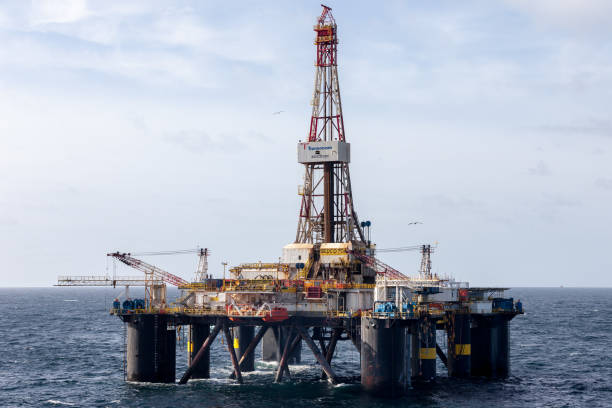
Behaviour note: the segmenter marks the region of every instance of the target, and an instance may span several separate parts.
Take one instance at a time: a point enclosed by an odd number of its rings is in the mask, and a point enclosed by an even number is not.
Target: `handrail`
[[[333,282],[320,280],[290,279],[269,280],[255,279],[240,279],[227,282],[224,289],[211,283],[201,282],[192,283],[180,286],[180,289],[195,290],[202,290],[216,292],[245,292],[249,291],[268,292],[277,292],[282,291],[286,292],[301,291],[313,286],[319,287],[324,291],[342,289],[374,289],[376,284],[364,284]]]

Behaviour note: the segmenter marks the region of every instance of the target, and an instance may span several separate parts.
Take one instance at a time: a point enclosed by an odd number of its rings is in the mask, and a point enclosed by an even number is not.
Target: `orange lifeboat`
[[[287,309],[286,308],[278,307],[273,307],[270,311],[262,320],[266,322],[276,322],[285,320],[289,318]]]

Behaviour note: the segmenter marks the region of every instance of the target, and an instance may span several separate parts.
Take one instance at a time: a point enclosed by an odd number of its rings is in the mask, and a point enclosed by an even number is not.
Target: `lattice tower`
[[[364,236],[354,209],[349,169],[350,154],[349,145],[346,141],[338,77],[337,60],[337,26],[329,7],[323,6],[323,11],[314,28],[315,33],[316,57],[315,83],[312,104],[312,116],[307,141],[298,145],[298,161],[305,166],[304,184],[300,192],[302,196],[296,239],[296,243],[307,243],[365,241]]]

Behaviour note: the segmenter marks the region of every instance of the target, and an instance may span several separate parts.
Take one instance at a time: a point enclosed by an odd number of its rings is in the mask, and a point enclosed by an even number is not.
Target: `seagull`
[[[422,224],[422,222],[414,221],[416,222],[411,222],[406,225],[413,225]]]
[[[273,115],[277,115],[282,113],[285,111],[281,110],[279,111],[277,111],[272,113]]]

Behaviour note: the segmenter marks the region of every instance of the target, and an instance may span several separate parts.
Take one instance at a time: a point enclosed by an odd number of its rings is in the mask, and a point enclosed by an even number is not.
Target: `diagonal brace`
[[[436,344],[436,352],[440,359],[446,367],[447,365],[448,367],[447,361],[447,357],[444,353],[443,351],[437,343]]]
[[[301,339],[300,335],[297,332],[294,337],[290,347],[289,352],[286,363],[284,366],[284,370],[287,374],[290,378],[291,376],[289,369],[289,357],[293,352],[296,348]]]
[[[192,361],[192,362],[179,382],[179,384],[184,384],[188,381],[192,374],[195,368],[199,361],[205,353],[207,349],[209,349],[212,343],[220,331],[222,327],[222,322],[218,321],[213,330],[202,345]]]
[[[331,362],[334,354],[337,343],[344,329],[340,328],[334,328],[327,348],[326,355],[326,360],[331,367]],[[322,379],[326,379],[326,375],[324,371],[322,374]]]
[[[226,323],[224,323],[223,328],[227,343],[227,347],[229,352],[236,377],[237,381],[241,384],[243,383],[243,379],[233,345],[232,336]]]
[[[247,348],[241,357],[238,364],[241,370],[244,362],[255,349],[263,337],[269,327],[270,326],[263,325],[259,330],[248,346]],[[236,375],[233,371],[229,378],[234,379]]]
[[[294,342],[296,337],[299,338],[299,334],[294,334],[294,329],[293,326],[290,330],[289,335],[285,344],[284,350],[280,360],[275,378],[275,382],[281,382],[284,371],[287,371],[287,374],[290,375],[287,365],[288,358],[290,353],[292,349],[292,345]]]
[[[303,339],[311,350],[314,356],[322,367],[323,371],[325,372],[329,379],[332,384],[338,384],[337,378],[334,372],[323,355],[321,353],[316,345],[306,330],[303,326],[297,326],[298,332]]]

